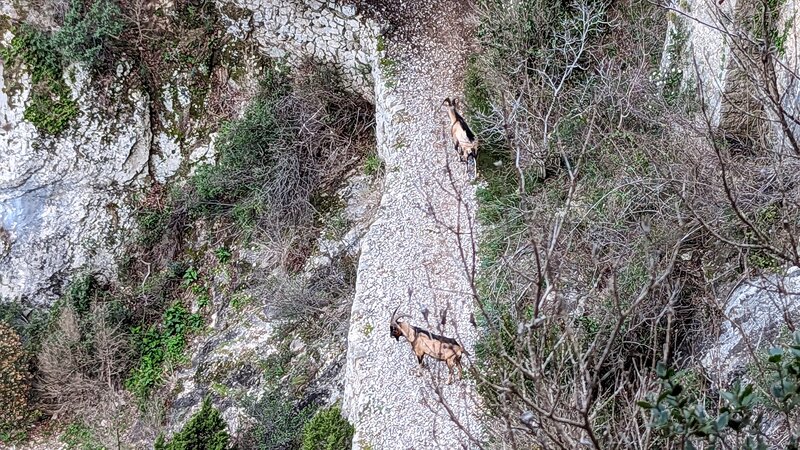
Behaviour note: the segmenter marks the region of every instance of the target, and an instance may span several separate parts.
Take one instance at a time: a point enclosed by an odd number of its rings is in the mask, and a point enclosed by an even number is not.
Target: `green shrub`
[[[314,412],[314,408],[310,406],[300,408],[290,399],[276,389],[265,393],[259,401],[250,409],[254,414],[257,424],[252,432],[252,438],[256,447],[260,450],[278,450],[286,448],[298,448],[304,424],[310,419]]]
[[[182,304],[176,303],[165,311],[160,324],[150,326],[145,329],[140,326],[132,328],[133,338],[139,353],[139,364],[131,373],[126,381],[126,387],[141,400],[147,399],[152,389],[160,384],[164,370],[164,363],[178,364],[184,360],[184,350],[188,341],[188,335],[202,326],[202,318],[196,313],[191,315]]]
[[[731,391],[720,391],[721,402],[714,410],[708,411],[705,402],[689,395],[680,379],[681,374],[659,362],[656,369],[661,391],[647,395],[647,400],[639,402],[639,406],[650,413],[651,421],[649,426],[658,432],[666,442],[680,443],[680,448],[728,448],[759,449],[766,448],[766,436],[764,432],[764,415],[771,415],[774,420],[785,420],[786,429],[792,433],[786,448],[796,448],[800,440],[794,422],[800,401],[800,332],[794,332],[792,344],[770,349],[768,358],[769,394],[767,398],[762,397],[752,384],[742,385],[739,381],[735,382]]]
[[[61,55],[65,65],[71,62],[81,62],[93,67],[103,62],[103,57],[111,43],[123,30],[123,24],[121,15],[118,5],[112,0],[94,0],[87,9],[85,0],[72,0],[69,9],[66,13],[63,26],[52,36],[53,43]]]
[[[91,307],[92,303],[98,301],[107,294],[95,276],[89,274],[85,274],[78,277],[70,283],[64,296],[63,301],[68,302],[75,310],[80,315],[84,315],[88,313]]]
[[[369,176],[371,176],[380,173],[383,169],[383,162],[378,156],[374,154],[369,154],[365,160],[364,169],[364,173]]]
[[[82,62],[93,68],[103,61],[103,54],[114,38],[121,32],[123,27],[119,7],[111,0],[95,0],[87,9],[83,0],[72,0],[63,25],[57,32],[51,35],[24,24],[15,30],[16,34],[9,47],[2,49],[2,56],[7,64],[20,60],[27,65],[32,75],[32,88],[29,101],[23,115],[24,119],[32,123],[41,131],[54,136],[65,129],[69,123],[79,112],[76,101],[72,99],[71,92],[63,79],[63,69],[72,62]]]
[[[7,65],[19,59],[27,65],[31,73],[33,85],[37,84],[42,81],[53,80],[60,80],[62,75],[62,66],[60,57],[54,44],[48,35],[28,25],[24,24],[15,30],[15,35],[8,47],[3,48],[1,54]]]
[[[205,398],[202,403],[201,409],[187,422],[180,432],[176,433],[169,442],[165,442],[164,435],[160,435],[154,446],[155,450],[223,450],[227,448],[230,440],[230,436],[227,430],[227,426],[220,413],[211,403],[209,399]]]
[[[199,167],[191,182],[196,199],[191,208],[195,213],[209,217],[227,216],[245,229],[258,226],[276,231],[278,235],[312,228],[317,211],[315,201],[337,188],[348,171],[356,165],[373,141],[371,111],[368,104],[344,90],[337,75],[315,68],[298,70],[292,81],[281,66],[267,69],[260,91],[241,118],[224,126],[216,143],[219,153],[217,164]]]
[[[43,83],[33,87],[29,103],[23,114],[24,119],[34,124],[39,130],[51,135],[55,135],[66,128],[69,123],[79,113],[76,101],[72,99],[69,88],[62,82]]]
[[[477,58],[473,57],[468,62],[465,75],[464,88],[464,96],[469,109],[469,116],[477,116],[490,114],[492,109],[491,101],[487,86],[477,62]],[[472,127],[477,133],[481,133],[480,123],[472,123]]]
[[[340,408],[337,406],[333,406],[320,411],[307,423],[303,429],[303,433],[302,450],[339,450],[350,449],[354,432],[354,428],[346,419],[342,417]]]
[[[29,355],[37,353],[39,347],[48,325],[49,321],[49,310],[42,308],[35,308],[32,310],[27,310],[20,302],[10,302],[6,303],[0,303],[0,323],[4,323],[16,331],[20,336],[24,346]]]
[[[290,169],[297,166],[297,155],[282,153],[286,142],[295,137],[279,118],[278,103],[289,93],[289,80],[278,71],[274,70],[269,72],[262,84],[261,91],[240,120],[225,125],[216,144],[220,150],[218,164],[201,166],[191,180],[199,199],[201,213],[214,215],[234,210],[236,203],[247,203],[248,199],[262,197],[271,204],[275,203],[269,191],[265,192],[280,173],[281,166]],[[298,188],[299,179],[287,179],[287,184],[283,186],[290,194]]]
[[[146,247],[153,246],[159,243],[166,232],[170,217],[170,212],[164,209],[148,208],[141,208],[136,211],[135,215],[138,231],[138,240],[141,245]]]
[[[65,444],[67,450],[105,450],[105,447],[99,443],[90,429],[81,423],[71,423],[66,429],[61,436],[60,441]]]
[[[27,25],[23,25],[16,29],[16,34],[9,47],[3,49],[2,54],[4,60],[8,64],[18,60],[23,62],[28,66],[32,76],[32,88],[28,105],[22,116],[35,125],[39,130],[48,134],[54,135],[65,129],[67,125],[78,113],[77,103],[72,99],[70,90],[63,79],[63,64],[57,45],[50,36]]]
[[[222,246],[215,249],[215,255],[217,259],[220,264],[226,264],[231,260],[232,256],[231,250],[227,247]]]
[[[662,437],[668,442],[678,441],[681,448],[695,448],[694,445],[705,440],[709,448],[715,448],[725,433],[742,433],[749,435],[743,448],[751,449],[760,448],[764,445],[760,431],[761,417],[754,414],[753,408],[759,400],[753,390],[752,385],[743,386],[736,384],[732,392],[722,392],[721,397],[725,400],[717,414],[707,411],[705,404],[687,396],[683,385],[677,381],[679,374],[659,363],[656,370],[662,390],[656,395],[650,395],[647,401],[638,402],[639,406],[650,412],[651,418],[650,427],[660,432]]]
[[[0,322],[0,436],[5,440],[13,440],[21,430],[31,414],[28,406],[30,385],[27,358],[19,336],[12,328]]]

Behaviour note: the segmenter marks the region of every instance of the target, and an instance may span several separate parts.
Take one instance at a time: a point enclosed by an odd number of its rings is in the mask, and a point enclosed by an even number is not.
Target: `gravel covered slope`
[[[472,304],[467,277],[454,230],[460,227],[469,260],[470,223],[474,223],[475,191],[449,142],[447,114],[440,107],[443,97],[460,95],[473,27],[460,2],[407,1],[371,3],[382,22],[391,23],[386,38],[387,53],[375,72],[378,146],[386,165],[385,189],[378,215],[363,242],[350,327],[345,392],[345,410],[356,428],[354,448],[389,449],[452,449],[472,447],[468,434],[480,436],[477,396],[472,385],[466,380],[446,385],[447,372],[445,364],[428,359],[429,369],[418,376],[415,358],[407,342],[390,339],[387,320],[398,305],[403,313],[412,315],[412,323],[458,339],[471,353],[477,332],[470,323]],[[435,391],[440,385],[442,398],[462,426],[456,425]],[[443,310],[447,310],[446,325],[439,324]],[[457,201],[453,192],[460,192],[464,202]]]

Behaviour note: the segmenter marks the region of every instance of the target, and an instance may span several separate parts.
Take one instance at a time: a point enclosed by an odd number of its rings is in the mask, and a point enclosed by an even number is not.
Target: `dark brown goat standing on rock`
[[[423,359],[426,354],[435,359],[446,362],[449,370],[448,385],[452,382],[454,371],[454,367],[458,367],[459,379],[462,379],[463,371],[461,364],[461,356],[467,353],[460,344],[454,339],[434,334],[426,330],[411,325],[404,321],[400,322],[400,318],[407,316],[395,317],[399,307],[393,312],[390,322],[390,336],[399,341],[399,337],[405,337],[409,342],[421,368],[423,367]]]
[[[478,173],[477,164],[478,142],[475,136],[463,118],[457,111],[457,99],[445,98],[442,104],[447,107],[448,115],[450,119],[450,126],[451,136],[454,143],[454,147],[462,162],[468,163],[470,157],[472,157],[475,167],[475,176],[477,179]]]

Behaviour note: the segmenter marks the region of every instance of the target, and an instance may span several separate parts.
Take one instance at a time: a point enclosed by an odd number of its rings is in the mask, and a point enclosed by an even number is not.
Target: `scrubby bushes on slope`
[[[189,335],[197,330],[202,323],[201,315],[188,313],[179,300],[164,311],[163,317],[138,316],[136,306],[143,297],[123,293],[92,275],[83,275],[76,278],[44,318],[41,313],[33,312],[28,327],[23,328],[27,337],[26,348],[33,358],[35,404],[20,404],[24,411],[20,417],[31,417],[36,410],[76,423],[90,424],[81,426],[105,446],[118,441],[120,435],[135,417],[135,408],[129,408],[129,396],[123,388],[127,386],[143,406],[147,402],[153,390],[159,387],[169,363],[175,365],[184,362],[184,352]],[[9,439],[25,430],[23,421],[18,423],[4,422],[3,439]],[[23,397],[28,398],[27,390],[14,386],[15,395],[2,396],[16,403]],[[9,353],[0,360],[9,363],[9,368],[23,362]],[[2,321],[16,322],[20,312],[9,309]],[[159,302],[166,302],[176,294],[169,293]],[[150,302],[150,308],[161,309],[162,305]],[[29,378],[28,365],[25,361],[24,372]],[[23,349],[24,361],[30,356]],[[13,411],[10,404],[4,411]],[[4,331],[7,325],[0,321]]]
[[[29,408],[30,374],[28,370],[27,356],[21,342],[19,335],[10,327],[0,321],[0,443],[15,439],[27,420],[29,420],[31,412]]]
[[[262,237],[271,241],[289,243],[290,250],[285,263],[297,271],[307,255],[309,240],[317,230],[316,219],[331,206],[325,203],[346,176],[361,160],[374,141],[372,132],[373,118],[369,104],[342,89],[336,73],[308,65],[289,78],[280,66],[267,71],[259,93],[240,119],[225,125],[216,143],[219,154],[217,164],[200,167],[191,181],[195,196],[189,201],[191,210],[208,217],[226,217],[233,220],[243,229],[258,229]]]
[[[795,162],[758,140],[725,140],[723,130],[708,129],[701,103],[689,85],[662,86],[654,72],[659,72],[668,12],[645,2],[567,2],[487,0],[479,3],[481,52],[470,62],[465,89],[470,110],[468,117],[484,143],[481,171],[487,174],[487,184],[478,188],[481,267],[472,285],[482,337],[476,347],[476,385],[498,426],[488,428],[492,440],[523,448],[533,446],[653,448],[665,444],[636,402],[659,388],[652,369],[660,362],[693,369],[709,330],[719,326],[723,313],[716,302],[739,277],[799,263],[792,235],[798,234],[798,184],[775,181],[794,179]],[[773,81],[760,79],[766,72],[741,60],[753,93]],[[751,61],[773,61],[776,49],[752,44],[764,56]],[[736,148],[736,142],[751,142],[746,152]],[[728,442],[744,443],[742,434]]]

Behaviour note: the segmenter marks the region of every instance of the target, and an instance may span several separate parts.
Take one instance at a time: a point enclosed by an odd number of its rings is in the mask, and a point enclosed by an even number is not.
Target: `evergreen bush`
[[[304,427],[303,432],[302,450],[339,450],[350,449],[354,432],[354,428],[341,414],[340,406],[335,405],[318,412]]]
[[[223,450],[227,448],[230,440],[230,436],[227,430],[227,426],[219,411],[211,405],[210,399],[206,398],[203,402],[201,408],[168,443],[161,434],[155,444],[155,450]]]

